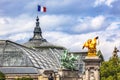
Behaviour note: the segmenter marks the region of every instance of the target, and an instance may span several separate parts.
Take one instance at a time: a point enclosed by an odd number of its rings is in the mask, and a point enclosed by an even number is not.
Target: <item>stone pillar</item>
[[[99,67],[96,67],[95,70],[95,80],[100,80],[100,76]]]
[[[85,59],[83,60],[85,63],[85,80],[100,80],[99,67],[100,69],[100,61],[101,61],[99,57],[96,56],[92,57],[87,57],[89,56],[85,57]]]
[[[78,74],[78,70],[70,71],[72,70],[65,69],[61,69],[58,71],[59,77],[60,75],[60,80],[78,80],[79,75]]]
[[[85,79],[88,80],[89,80],[89,68],[86,67],[85,72]]]

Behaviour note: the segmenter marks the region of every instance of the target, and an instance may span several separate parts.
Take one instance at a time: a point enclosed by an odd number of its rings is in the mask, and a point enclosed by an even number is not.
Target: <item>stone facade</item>
[[[59,76],[60,74],[59,80],[78,80],[79,76],[78,74],[78,70],[71,71],[71,70],[64,69],[60,69],[58,72]]]
[[[100,80],[100,76],[99,72],[100,68],[100,61],[101,61],[99,57],[95,56],[96,57],[87,57],[84,59],[85,65],[85,79],[83,80]]]

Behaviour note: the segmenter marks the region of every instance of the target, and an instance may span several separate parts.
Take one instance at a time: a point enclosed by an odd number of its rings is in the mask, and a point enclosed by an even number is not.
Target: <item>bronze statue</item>
[[[86,56],[96,56],[96,48],[98,36],[93,39],[89,39],[84,43],[83,48],[84,50],[85,47],[88,48],[88,55]]]
[[[67,52],[69,51],[65,50],[61,57],[61,63],[62,67],[66,69],[75,70],[76,69],[75,60],[76,62],[79,56],[75,56],[72,54],[71,54]]]

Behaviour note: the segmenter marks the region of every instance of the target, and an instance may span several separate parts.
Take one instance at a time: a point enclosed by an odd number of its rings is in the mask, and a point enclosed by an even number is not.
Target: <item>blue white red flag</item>
[[[46,12],[46,7],[38,5],[38,12]]]

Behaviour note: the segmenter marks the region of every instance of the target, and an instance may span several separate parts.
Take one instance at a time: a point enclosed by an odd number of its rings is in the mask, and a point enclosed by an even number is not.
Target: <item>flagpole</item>
[[[39,4],[37,4],[37,17],[38,15],[38,8]]]
[[[41,14],[42,12],[46,12],[46,7],[44,6],[42,6],[38,4],[37,9],[37,17],[40,18],[38,16],[40,11]],[[39,19],[39,20],[40,20],[41,19]]]
[[[40,12],[39,14],[39,9],[40,5],[38,3],[37,8],[37,16],[39,19],[39,27],[40,25],[40,20],[39,16]]]

